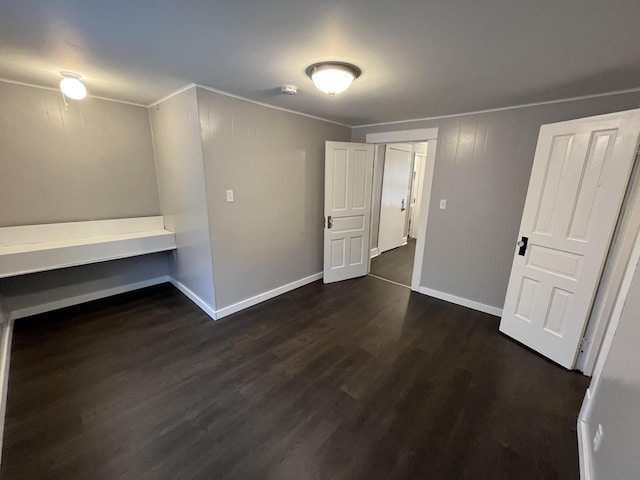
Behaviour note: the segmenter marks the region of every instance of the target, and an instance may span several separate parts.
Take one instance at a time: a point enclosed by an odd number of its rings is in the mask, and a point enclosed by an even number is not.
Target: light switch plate
[[[446,210],[446,205],[447,201],[446,199],[441,199],[440,202],[439,208],[444,210],[445,208]]]
[[[227,202],[234,202],[234,194],[233,190],[226,190],[226,198]]]

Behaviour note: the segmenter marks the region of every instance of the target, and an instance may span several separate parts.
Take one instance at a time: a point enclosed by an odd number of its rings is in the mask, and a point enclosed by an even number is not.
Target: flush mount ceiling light
[[[339,62],[323,62],[311,65],[306,70],[307,75],[311,78],[317,88],[331,96],[341,93],[348,89],[354,80],[360,76],[361,70],[355,65]]]
[[[86,97],[87,91],[85,86],[80,80],[81,76],[74,73],[66,72],[61,72],[63,77],[60,83],[60,88],[63,94],[67,97],[76,100],[80,100]]]

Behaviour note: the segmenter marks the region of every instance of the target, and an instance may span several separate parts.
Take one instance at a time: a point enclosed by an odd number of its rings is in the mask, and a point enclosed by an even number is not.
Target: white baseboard
[[[218,317],[215,310],[191,290],[183,284],[170,276],[169,281],[173,285],[193,302],[210,317],[214,320],[217,320]]]
[[[3,439],[5,418],[8,387],[9,367],[10,361],[11,341],[13,326],[13,321],[10,320],[0,325],[0,464],[1,460]]]
[[[323,272],[320,272],[298,280],[252,297],[223,308],[216,310],[215,314],[218,319],[222,318],[267,300],[285,293],[308,284],[323,278]]]
[[[577,431],[579,458],[580,476],[581,480],[592,480],[594,477],[592,467],[592,455],[590,447],[591,444],[588,432],[588,421],[592,400],[592,394],[590,389],[587,389],[577,422]]]
[[[72,297],[66,298],[43,304],[26,307],[12,311],[10,315],[10,320],[14,320],[55,310],[111,296],[136,290],[163,283],[169,282],[170,278],[166,275],[134,283],[97,291]]]
[[[380,255],[379,248],[377,247],[371,249],[371,258],[378,257],[376,256]]]
[[[420,293],[469,308],[496,316],[501,317],[502,315],[502,309],[471,300],[436,290],[421,286],[416,290]]]

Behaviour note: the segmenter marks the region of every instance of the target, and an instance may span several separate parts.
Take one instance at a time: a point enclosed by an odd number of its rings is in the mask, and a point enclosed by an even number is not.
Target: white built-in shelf
[[[175,237],[174,233],[164,228],[163,216],[147,217],[51,224],[5,227],[0,228],[0,278],[8,277],[141,255],[176,249]]]

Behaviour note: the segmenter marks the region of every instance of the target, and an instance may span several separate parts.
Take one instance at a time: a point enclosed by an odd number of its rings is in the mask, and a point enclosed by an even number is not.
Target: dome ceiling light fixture
[[[356,65],[341,62],[327,61],[314,64],[307,67],[306,72],[318,89],[331,96],[341,93],[347,90],[355,79],[361,75],[361,70]]]
[[[60,72],[63,78],[60,82],[60,89],[65,97],[75,100],[80,100],[86,97],[87,93],[86,87],[84,85],[80,80],[81,76],[77,74],[70,72]]]

